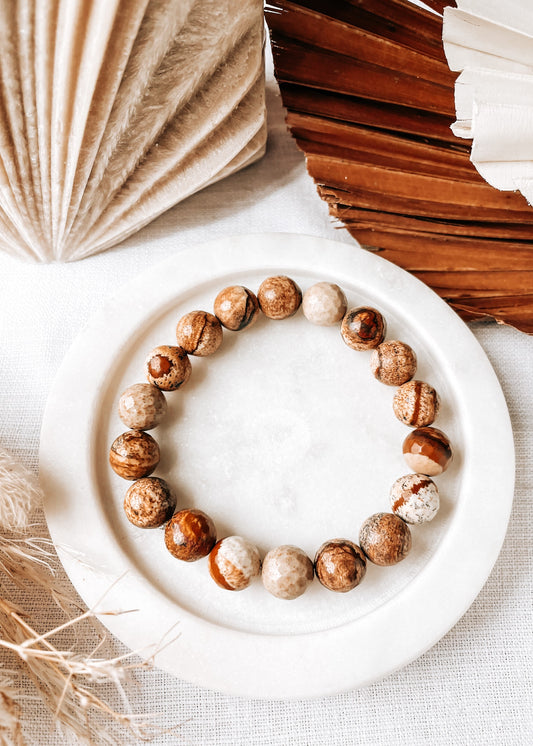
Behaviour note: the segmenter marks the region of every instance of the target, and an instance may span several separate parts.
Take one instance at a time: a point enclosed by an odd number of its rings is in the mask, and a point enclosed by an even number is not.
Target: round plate
[[[148,270],[125,287],[73,345],[58,374],[45,413],[39,457],[48,524],[66,570],[87,605],[101,611],[136,611],[102,618],[103,623],[128,646],[150,656],[154,645],[178,632],[180,637],[156,656],[156,664],[184,679],[228,693],[256,697],[306,697],[326,695],[369,684],[416,658],[446,633],[466,610],[486,580],[503,541],[513,496],[514,452],[509,416],[499,384],[485,355],[466,325],[430,289],[396,266],[356,247],[299,235],[271,234],[226,238],[192,249]],[[338,283],[347,294],[349,306],[371,304],[385,313],[389,338],[406,340],[418,354],[417,377],[436,386],[443,402],[436,425],[449,435],[456,455],[448,471],[437,479],[442,509],[432,523],[413,528],[413,550],[401,564],[388,568],[370,565],[363,583],[349,594],[332,594],[315,581],[303,596],[287,603],[269,595],[258,580],[242,593],[222,591],[209,577],[206,558],[193,564],[176,561],[164,548],[163,529],[143,531],[128,523],[121,508],[128,485],[108,467],[108,446],[125,429],[116,412],[119,395],[131,383],[144,381],[144,357],[156,344],[175,344],[174,327],[181,314],[199,308],[210,310],[217,293],[228,284],[243,284],[256,291],[262,279],[273,274],[288,274],[305,289],[321,279]],[[185,388],[167,395],[169,415],[152,433],[161,446],[162,459],[155,473],[170,482],[178,493],[178,507],[198,507],[212,516],[220,535],[241,534],[257,544],[262,554],[279,544],[296,544],[312,557],[323,541],[342,536],[356,541],[362,520],[376,512],[390,510],[388,495],[392,482],[409,471],[402,458],[402,443],[409,430],[394,417],[391,405],[394,389],[376,382],[369,369],[369,353],[356,353],[343,344],[337,327],[314,327],[300,313],[281,322],[261,318],[252,328],[235,333],[225,331],[223,345],[214,357],[192,359],[193,373]]]

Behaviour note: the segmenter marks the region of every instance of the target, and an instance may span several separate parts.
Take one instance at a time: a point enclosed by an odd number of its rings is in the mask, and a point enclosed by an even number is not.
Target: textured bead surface
[[[112,444],[109,455],[109,462],[114,471],[123,478],[129,480],[135,480],[147,476],[153,472],[160,460],[160,453],[158,444],[150,435],[142,431],[130,430],[117,437]]]
[[[217,296],[214,303],[214,311],[216,316],[224,327],[232,331],[238,331],[252,325],[258,319],[259,304],[256,295],[251,291],[245,287],[236,285],[237,286],[230,286],[222,290]]]
[[[259,553],[256,547],[245,539],[238,536],[230,536],[219,541],[212,550],[209,556],[209,570],[212,577],[219,586],[227,590],[241,590],[247,587],[255,577],[259,575],[261,568],[261,562]]]
[[[347,306],[346,296],[340,287],[336,284],[325,282],[319,282],[309,288],[304,294],[302,304],[302,309],[305,316],[312,323],[323,326],[328,326],[333,325],[341,321],[346,312]]]
[[[178,559],[186,561],[195,561],[208,555],[216,543],[216,530],[213,522],[210,517],[200,510],[180,510],[170,519],[165,528],[165,544],[169,552]]]
[[[430,476],[437,476],[447,469],[452,458],[452,451],[449,439],[442,431],[432,427],[423,427],[412,431],[405,439],[403,445],[404,458],[411,469],[416,472]]]
[[[266,316],[275,320],[280,320],[294,315],[300,306],[302,299],[302,294],[298,285],[291,279],[285,276],[274,276],[266,279],[262,282],[258,292],[258,299],[261,309]]]
[[[390,490],[390,499],[392,511],[403,520],[410,524],[421,524],[432,520],[438,512],[440,503],[438,490],[435,484],[428,476],[414,473],[401,477],[395,481]]]
[[[384,339],[386,332],[386,323],[384,318],[380,312],[375,309],[367,307],[360,307],[349,310],[342,321],[341,330],[341,334],[345,343],[351,348],[358,351],[368,350],[377,347]]]
[[[118,411],[120,417],[127,427],[138,430],[149,430],[157,426],[164,417],[167,411],[167,403],[164,394],[155,386],[145,383],[139,383],[128,387],[122,394],[119,400]]]
[[[400,421],[409,426],[420,427],[426,426],[432,424],[437,417],[440,406],[439,396],[434,388],[425,382],[415,380],[403,384],[395,393],[393,400],[393,409],[396,416]]]
[[[165,480],[155,477],[148,477],[137,480],[128,490],[125,496],[123,505],[126,516],[131,523],[140,528],[155,528],[163,525],[173,514],[176,502],[174,494]]]
[[[176,338],[179,346],[183,348],[188,354],[201,357],[207,356],[213,354],[221,346],[223,333],[220,322],[213,314],[203,311],[193,311],[184,315],[179,321],[176,328]]]
[[[398,386],[410,380],[414,375],[416,371],[417,363],[416,355],[410,346],[400,341],[385,341],[372,351],[370,363],[372,372],[376,379],[387,385]]]
[[[263,561],[262,579],[265,587],[270,593],[278,598],[286,600],[292,600],[303,594],[312,580],[314,575],[313,564],[308,556],[300,548],[290,545],[283,545],[268,552]]]
[[[360,530],[360,546],[370,561],[381,566],[388,566],[396,564],[406,557],[411,547],[411,534],[408,526],[401,518],[391,513],[376,513],[365,520]]]
[[[363,578],[366,572],[366,558],[360,547],[348,540],[342,539],[334,539],[323,544],[316,553],[315,560],[315,570],[317,577],[321,584],[330,590],[337,592],[348,592],[357,586]]]
[[[172,346],[160,345],[152,350],[146,359],[147,377],[150,383],[151,383],[161,390],[168,391],[176,390],[186,383],[190,376],[191,372],[191,364],[187,354],[183,348],[176,346]]]

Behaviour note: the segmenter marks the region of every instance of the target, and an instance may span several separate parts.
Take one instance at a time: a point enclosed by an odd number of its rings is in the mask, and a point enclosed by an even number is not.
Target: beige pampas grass
[[[26,527],[31,514],[41,503],[42,495],[37,478],[8,452],[0,447],[0,527],[9,530],[19,530]]]

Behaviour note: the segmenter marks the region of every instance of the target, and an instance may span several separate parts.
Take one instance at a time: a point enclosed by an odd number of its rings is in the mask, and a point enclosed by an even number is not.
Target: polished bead
[[[423,427],[412,431],[405,439],[403,445],[403,452],[406,462],[413,471],[430,476],[439,475],[447,469],[452,458],[452,451],[449,439],[443,432],[433,427]]]
[[[366,572],[366,558],[360,547],[348,540],[342,539],[334,539],[323,544],[316,553],[315,560],[315,572],[320,583],[330,590],[343,593],[352,590],[361,582]]]
[[[411,534],[408,526],[401,518],[391,513],[376,513],[365,520],[360,530],[359,542],[362,549],[370,561],[381,566],[388,566],[396,564],[406,557],[411,547]]]
[[[158,465],[160,458],[159,446],[152,436],[142,431],[130,430],[117,437],[112,444],[109,455],[109,461],[112,468],[118,475],[127,480],[135,480],[150,475]]]
[[[347,306],[346,296],[340,287],[336,284],[325,282],[319,282],[309,288],[304,294],[302,304],[302,309],[305,316],[312,323],[323,326],[328,326],[333,325],[341,321],[346,312]]]
[[[191,363],[185,350],[182,347],[161,345],[153,349],[146,358],[147,377],[150,383],[151,383],[161,390],[168,391],[176,390],[186,383],[190,376],[191,372]]]
[[[414,380],[406,383],[399,387],[394,396],[393,401],[393,409],[396,416],[400,421],[407,425],[417,427],[423,427],[432,424],[437,416],[440,406],[439,396],[434,388],[425,382]]]
[[[125,496],[123,505],[126,516],[131,523],[140,528],[155,528],[163,525],[172,515],[175,509],[176,499],[169,485],[162,479],[155,477],[147,477],[138,480],[129,488]]]
[[[358,351],[368,350],[377,347],[384,339],[386,332],[386,323],[384,318],[378,310],[367,307],[352,308],[344,317],[341,327],[341,334],[346,344],[351,348]]]
[[[278,598],[286,600],[292,600],[302,595],[312,581],[314,574],[313,564],[308,556],[300,548],[290,545],[283,545],[269,551],[263,561],[262,579],[265,587],[270,593]]]
[[[213,522],[210,517],[200,510],[185,509],[175,513],[165,527],[165,544],[169,552],[178,559],[191,562],[206,556],[211,552],[216,542],[216,530]]]
[[[251,291],[245,287],[236,285],[237,286],[230,286],[222,290],[217,296],[214,303],[214,311],[216,316],[224,327],[232,331],[238,331],[252,325],[258,319],[259,304],[256,295]]]
[[[291,279],[285,276],[274,276],[266,279],[262,282],[258,292],[258,299],[261,309],[266,316],[275,320],[280,320],[294,315],[300,306],[302,299],[302,294],[298,285]]]
[[[248,541],[238,536],[231,536],[218,541],[209,555],[209,570],[212,577],[219,586],[227,590],[242,590],[249,586],[252,580],[259,575],[261,568],[261,562],[258,549]]]
[[[392,511],[403,520],[410,524],[418,524],[427,522],[432,520],[438,512],[440,501],[437,487],[433,481],[426,475],[414,473],[398,478],[391,487],[390,494],[390,499]]]
[[[387,385],[395,386],[399,386],[410,380],[414,375],[416,371],[417,363],[416,355],[410,346],[400,341],[385,341],[372,351],[370,363],[372,372],[376,379]]]
[[[167,403],[164,394],[156,387],[147,383],[140,383],[129,386],[122,394],[119,400],[118,410],[120,418],[129,428],[139,430],[150,430],[157,426],[163,419],[167,411]]]
[[[189,354],[201,357],[207,356],[213,354],[221,346],[223,334],[221,323],[213,314],[203,311],[193,311],[184,315],[179,321],[176,328],[176,338],[179,345]]]

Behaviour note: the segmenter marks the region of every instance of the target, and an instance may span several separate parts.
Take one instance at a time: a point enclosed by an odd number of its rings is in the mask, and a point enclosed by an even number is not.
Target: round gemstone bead
[[[381,566],[388,566],[396,564],[406,557],[411,547],[411,533],[406,523],[396,515],[391,513],[376,513],[365,520],[361,527],[359,539],[361,548],[370,561]]]
[[[165,480],[155,477],[148,477],[137,480],[128,490],[125,496],[123,505],[126,516],[131,523],[140,528],[155,528],[163,525],[173,514],[176,502],[174,494]]]
[[[313,579],[314,573],[313,564],[308,556],[300,548],[290,545],[282,545],[268,552],[263,561],[262,579],[265,587],[275,597],[286,600],[292,600],[302,595]]]
[[[213,314],[203,311],[193,311],[186,314],[179,320],[176,330],[176,336],[178,344],[182,348],[189,354],[201,357],[207,356],[213,354],[221,346],[223,333],[220,321]]]
[[[346,312],[347,306],[346,296],[339,286],[335,284],[326,282],[319,282],[309,288],[304,294],[302,304],[302,309],[305,316],[312,323],[323,326],[328,326],[333,325],[341,321]]]
[[[403,520],[410,524],[421,524],[432,520],[438,512],[440,503],[438,489],[434,482],[426,475],[414,473],[398,478],[391,487],[390,494],[390,499],[392,511]]]
[[[261,284],[258,293],[258,299],[260,307],[264,314],[269,318],[276,320],[281,320],[294,315],[300,306],[302,299],[302,294],[298,285],[291,279],[285,276],[275,276],[265,279]]]
[[[259,575],[261,568],[261,562],[259,553],[256,547],[245,539],[238,536],[231,536],[218,541],[209,555],[209,570],[212,577],[219,586],[227,590],[242,590],[249,586],[252,580]]]
[[[409,426],[420,427],[431,425],[437,417],[440,405],[439,397],[435,389],[425,382],[414,380],[406,383],[399,387],[394,396],[393,401],[393,409],[396,416],[400,421]]]
[[[160,461],[160,451],[157,443],[152,436],[142,431],[130,430],[117,437],[111,445],[109,456],[109,462],[113,470],[121,477],[128,480],[134,480],[148,476],[154,471]]]
[[[216,530],[212,519],[202,511],[186,509],[175,513],[165,527],[165,544],[169,552],[178,559],[191,562],[206,556],[211,552],[216,542]]]
[[[256,295],[244,286],[229,286],[221,291],[217,296],[214,303],[214,311],[216,316],[224,327],[232,331],[238,331],[252,325],[258,319],[259,304]]]
[[[429,476],[439,475],[447,469],[452,458],[452,451],[449,439],[443,432],[433,427],[422,427],[412,431],[405,439],[403,445],[403,453],[408,466],[414,471]]]
[[[119,400],[118,410],[120,418],[129,428],[137,430],[150,430],[157,426],[163,419],[167,411],[167,403],[164,394],[155,386],[145,383],[139,383],[128,387],[122,394]]]
[[[186,383],[190,376],[191,372],[191,363],[185,350],[182,347],[161,345],[153,349],[146,359],[147,377],[150,383],[151,383],[161,390],[168,391],[176,390]]]
[[[372,372],[376,379],[387,385],[398,386],[410,380],[414,375],[416,371],[417,363],[416,355],[410,346],[400,341],[385,341],[372,351],[370,363]]]
[[[348,540],[342,539],[334,539],[323,544],[316,553],[315,560],[315,572],[320,583],[331,591],[346,593],[359,585],[366,572],[366,558],[360,547]]]
[[[386,323],[384,318],[380,312],[375,309],[367,307],[352,308],[344,317],[341,327],[341,334],[344,341],[350,348],[359,351],[374,349],[383,341],[386,333]]]

